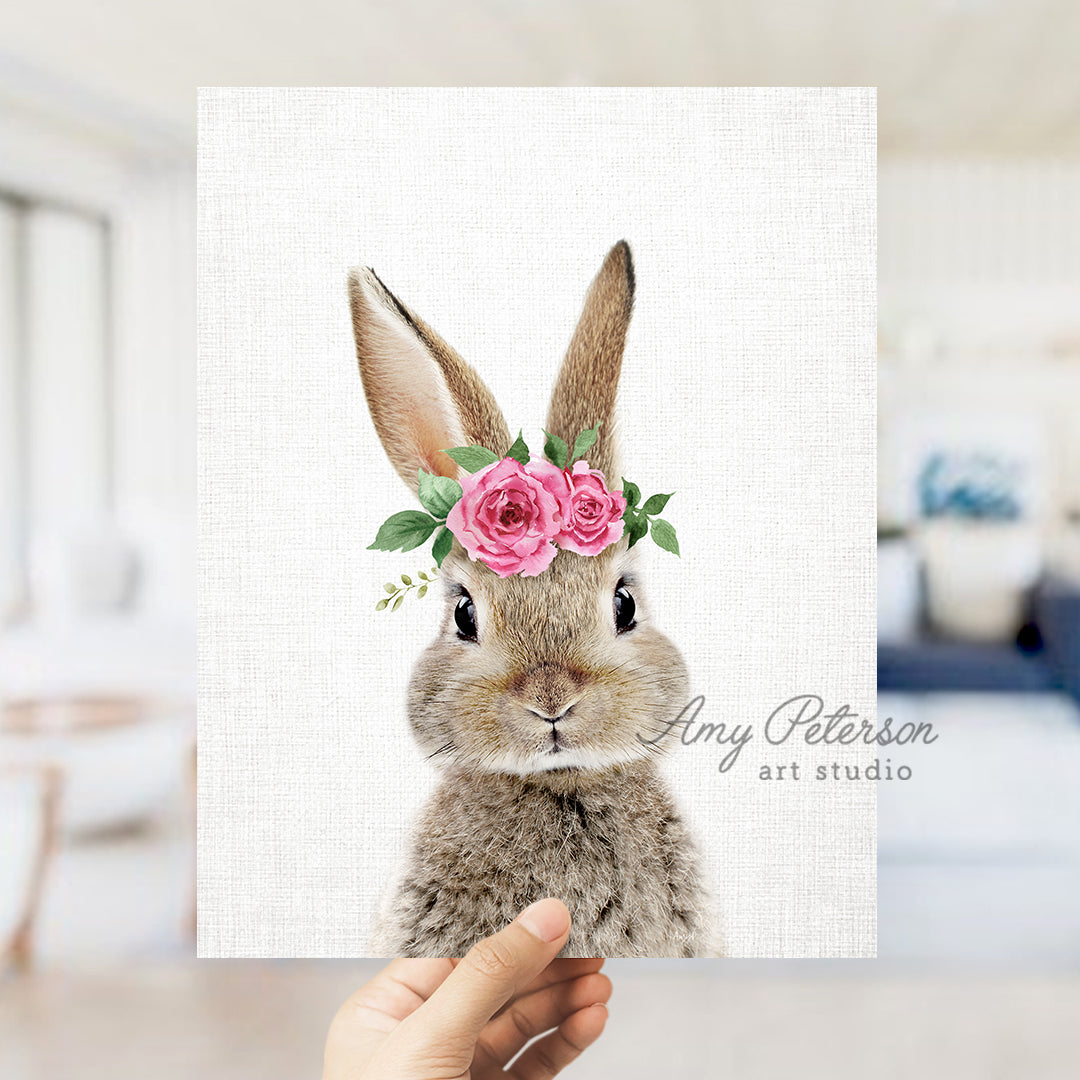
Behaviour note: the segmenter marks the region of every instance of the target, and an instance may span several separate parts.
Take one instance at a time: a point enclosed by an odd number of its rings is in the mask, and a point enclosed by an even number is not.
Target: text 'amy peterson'
[[[776,707],[765,721],[762,730],[763,737],[771,745],[781,745],[794,738],[810,745],[848,745],[860,742],[868,746],[907,745],[917,742],[930,745],[938,739],[930,722],[906,722],[894,728],[893,718],[889,717],[878,723],[861,717],[845,704],[826,714],[824,699],[815,694],[802,694],[791,697]],[[705,697],[700,695],[690,701],[658,734],[645,738],[639,733],[637,737],[641,743],[656,743],[678,731],[682,745],[711,744],[730,748],[719,763],[719,772],[726,772],[734,765],[745,746],[756,737],[753,723],[727,725],[723,722],[714,723],[697,720],[705,704]]]

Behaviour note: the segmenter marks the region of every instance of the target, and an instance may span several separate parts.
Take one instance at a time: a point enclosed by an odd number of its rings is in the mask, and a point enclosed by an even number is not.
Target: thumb
[[[449,1044],[467,1045],[470,1050],[484,1026],[501,1007],[528,984],[555,958],[567,939],[570,928],[570,915],[564,903],[548,897],[531,905],[515,921],[498,933],[477,943],[429,999],[408,1021],[420,1039],[445,1048]]]

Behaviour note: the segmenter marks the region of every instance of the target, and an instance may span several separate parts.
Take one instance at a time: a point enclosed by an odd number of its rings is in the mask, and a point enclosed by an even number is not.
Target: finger
[[[555,959],[537,978],[537,989],[541,985],[548,985],[553,982],[561,981],[565,978],[573,978],[591,971],[600,970],[606,962],[606,958],[577,958],[568,957]],[[448,961],[451,967],[455,967],[461,962],[459,957]],[[558,974],[565,969],[566,974]],[[548,975],[549,970],[555,974]]]
[[[449,1043],[472,1046],[483,1027],[498,1010],[539,975],[555,957],[567,939],[570,927],[569,912],[559,900],[549,898],[534,903],[506,928],[474,946],[433,994],[406,1022],[418,1044],[443,1045]]]
[[[341,1022],[359,1024],[371,1029],[389,1031],[426,1001],[453,969],[447,959],[399,959],[392,962],[346,1000],[339,1013]]]
[[[543,971],[495,1014],[497,1016],[508,1008],[512,1003],[546,987],[574,980],[588,974],[599,972],[606,961],[602,958],[556,958]]]
[[[609,1013],[603,1004],[594,1004],[570,1016],[555,1030],[528,1047],[507,1074],[517,1080],[550,1080],[575,1059],[601,1035]]]
[[[427,1000],[449,975],[453,969],[451,961],[447,959],[400,958],[392,961],[379,974],[374,981],[384,980],[397,985],[404,991],[410,993],[418,1005]]]
[[[346,1075],[342,1063],[365,1061],[406,1016],[414,1012],[452,970],[448,960],[407,959],[393,962],[345,1000],[332,1021],[326,1041],[324,1074],[327,1080],[337,1080],[338,1075]]]
[[[485,1027],[478,1044],[492,1060],[504,1066],[532,1039],[557,1027],[574,1014],[594,1004],[604,1004],[611,998],[612,982],[602,974],[589,974],[572,981],[554,985],[519,999],[511,1004]]]

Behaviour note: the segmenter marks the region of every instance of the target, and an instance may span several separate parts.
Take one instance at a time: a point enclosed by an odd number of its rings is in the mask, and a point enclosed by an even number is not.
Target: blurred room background
[[[618,964],[610,1032],[578,1075],[779,1075],[977,1077],[1074,1075],[1080,990],[1080,54],[1080,5],[1068,0],[915,0],[733,3],[677,0],[663,7],[560,0],[366,3],[194,0],[177,8],[124,0],[41,0],[0,13],[0,1076],[312,1076],[332,1008],[373,966],[365,963],[194,963],[195,89],[197,85],[509,84],[556,85],[878,85],[880,122],[879,715],[932,720],[941,739],[909,760],[914,778],[879,789],[879,962]]]
[[[1070,159],[1059,127],[1041,154],[882,160],[879,191],[879,712],[899,719],[932,721],[941,740],[918,754],[910,784],[879,786],[879,955],[1080,967],[1080,640],[1080,164]]]

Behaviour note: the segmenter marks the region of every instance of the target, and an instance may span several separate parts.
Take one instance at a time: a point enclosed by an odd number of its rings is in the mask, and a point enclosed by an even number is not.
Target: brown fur
[[[626,339],[632,313],[634,293],[634,272],[629,246],[623,240],[612,248],[588,291],[582,315],[572,339],[553,392],[546,428],[571,445],[579,432],[600,424],[598,443],[588,452],[591,466],[601,470],[614,485],[620,478],[617,433],[614,426],[616,394]]]
[[[693,957],[707,951],[702,916],[703,896],[689,836],[665,786],[648,762],[579,777],[556,773],[525,777],[450,771],[415,826],[410,860],[375,943],[380,955],[461,957],[475,941],[505,926],[532,901],[548,894],[560,897],[573,912],[573,926],[563,956]]]
[[[456,956],[542,895],[560,896],[574,915],[574,928],[564,956],[710,956],[713,946],[710,907],[692,844],[655,765],[661,747],[649,741],[688,703],[687,674],[678,650],[654,625],[636,568],[638,552],[620,541],[593,558],[562,550],[540,576],[501,578],[467,556],[456,540],[440,574],[445,598],[441,631],[417,662],[408,689],[408,716],[417,742],[446,776],[415,827],[410,850],[378,923],[375,949],[385,955]],[[372,271],[363,271],[349,280],[361,372],[377,431],[398,471],[415,487],[416,469],[438,461],[456,431],[500,454],[510,447],[510,433],[488,390],[461,358],[388,292]],[[548,429],[571,443],[582,429],[601,424],[600,439],[587,458],[612,481],[618,454],[613,427],[616,387],[632,304],[634,275],[628,246],[622,242],[610,252],[592,286],[553,393]],[[616,633],[612,603],[620,580],[631,590],[637,606],[636,627]],[[477,641],[462,640],[455,630],[454,607],[465,590],[476,607]]]

